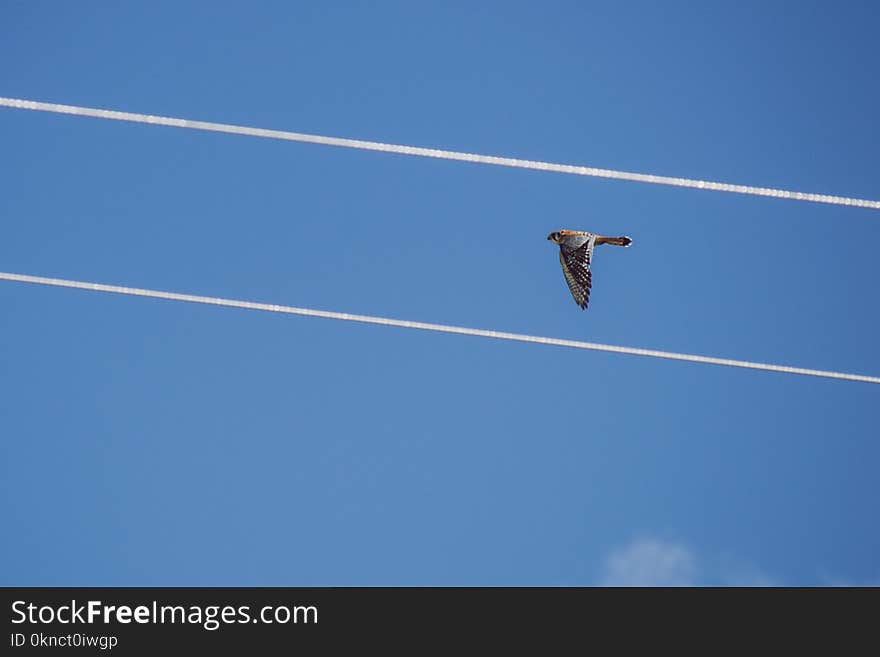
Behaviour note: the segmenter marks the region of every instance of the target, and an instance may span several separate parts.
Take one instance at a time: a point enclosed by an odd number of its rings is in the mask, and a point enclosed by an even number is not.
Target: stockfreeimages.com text
[[[47,624],[51,623],[72,624],[118,623],[161,624],[165,623],[180,624],[197,624],[212,632],[224,624],[262,623],[267,624],[310,623],[315,625],[318,621],[318,610],[314,605],[274,606],[265,606],[252,614],[250,606],[246,605],[236,607],[215,605],[205,606],[161,605],[155,600],[149,605],[130,606],[126,605],[109,605],[95,599],[80,604],[75,600],[63,605],[38,605],[19,600],[12,603],[13,623]]]

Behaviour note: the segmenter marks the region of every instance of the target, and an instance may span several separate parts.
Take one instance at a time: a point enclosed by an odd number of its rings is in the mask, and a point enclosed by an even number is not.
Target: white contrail
[[[93,291],[246,309],[397,327],[514,341],[624,354],[785,373],[880,384],[880,377],[786,366],[647,349],[602,344],[571,340],[445,325],[287,306],[161,291],[20,274],[0,272],[0,279],[10,281]]]
[[[590,167],[511,158],[445,150],[308,134],[142,114],[51,103],[22,99],[0,97],[0,106],[14,108],[173,127],[234,134],[382,152],[544,171],[682,187],[864,208],[880,209],[880,201],[735,184]]]

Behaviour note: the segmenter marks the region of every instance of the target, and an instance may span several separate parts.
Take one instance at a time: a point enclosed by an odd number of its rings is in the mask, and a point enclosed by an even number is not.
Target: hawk
[[[594,245],[607,244],[626,247],[632,245],[632,240],[629,236],[609,237],[583,231],[559,230],[548,235],[547,239],[559,245],[560,249],[560,261],[565,278],[575,302],[583,309],[587,309],[591,287],[591,275],[590,266]]]

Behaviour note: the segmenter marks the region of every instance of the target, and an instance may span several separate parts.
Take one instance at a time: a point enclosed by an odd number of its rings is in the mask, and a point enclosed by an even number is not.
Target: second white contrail
[[[721,358],[563,339],[396,319],[230,299],[187,294],[21,274],[0,272],[0,280],[49,286],[71,288],[96,292],[117,294],[279,313],[445,333],[449,333],[496,339],[640,356],[783,373],[880,384],[880,377]]]

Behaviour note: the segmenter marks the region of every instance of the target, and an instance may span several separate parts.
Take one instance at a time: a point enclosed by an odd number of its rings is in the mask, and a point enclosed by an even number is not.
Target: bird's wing
[[[560,261],[565,278],[575,302],[582,308],[587,308],[591,287],[591,277],[590,264],[596,237],[591,237],[575,249],[560,248]]]

